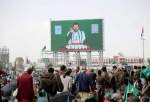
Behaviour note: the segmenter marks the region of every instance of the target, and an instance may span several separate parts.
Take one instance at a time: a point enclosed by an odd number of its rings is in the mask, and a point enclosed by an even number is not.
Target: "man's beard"
[[[74,30],[74,32],[78,32],[78,30]]]

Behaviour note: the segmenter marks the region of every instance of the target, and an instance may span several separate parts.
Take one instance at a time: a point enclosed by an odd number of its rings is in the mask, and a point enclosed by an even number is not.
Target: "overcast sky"
[[[24,57],[27,56],[31,59],[35,61],[36,59],[40,57],[40,52],[45,44],[49,50],[50,48],[50,19],[55,20],[80,19],[87,19],[100,18],[104,19],[104,41],[105,51],[104,55],[110,57],[116,55],[120,52],[127,56],[142,56],[142,45],[140,37],[142,26],[144,27],[145,45],[145,56],[150,58],[150,0],[0,0],[0,47],[7,46],[10,50],[10,58],[12,62],[16,58],[14,57],[20,56]]]

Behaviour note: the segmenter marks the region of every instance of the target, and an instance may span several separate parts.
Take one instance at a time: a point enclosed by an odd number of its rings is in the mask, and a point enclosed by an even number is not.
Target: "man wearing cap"
[[[27,65],[25,68],[23,74],[22,72],[22,76],[21,74],[17,79],[17,85],[18,91],[17,96],[18,102],[33,102],[35,97],[33,86],[33,79],[31,75],[33,70],[33,69],[32,65]]]

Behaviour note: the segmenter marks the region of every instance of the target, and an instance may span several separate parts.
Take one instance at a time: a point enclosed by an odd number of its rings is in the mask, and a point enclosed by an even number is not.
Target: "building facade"
[[[0,63],[3,68],[7,68],[9,65],[9,49],[7,47],[4,47],[0,48]]]

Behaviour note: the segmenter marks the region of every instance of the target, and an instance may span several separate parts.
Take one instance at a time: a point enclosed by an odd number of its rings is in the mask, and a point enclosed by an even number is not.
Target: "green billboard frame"
[[[73,50],[79,50],[77,51],[84,50],[89,50],[87,49],[94,50],[103,50],[103,19],[84,19],[82,20],[59,20],[55,21],[51,20],[50,22],[51,28],[50,27],[51,37],[51,51],[53,51],[57,52],[62,51],[62,49],[68,50],[66,49]],[[85,43],[80,46],[84,46],[80,48],[78,44],[78,42],[76,45],[72,46],[72,44],[70,45],[67,34],[69,34],[68,33],[74,24],[78,24],[82,35],[83,32],[85,36],[84,42]],[[74,33],[70,35],[73,36],[71,35],[76,34]],[[70,39],[72,39],[71,37]]]

